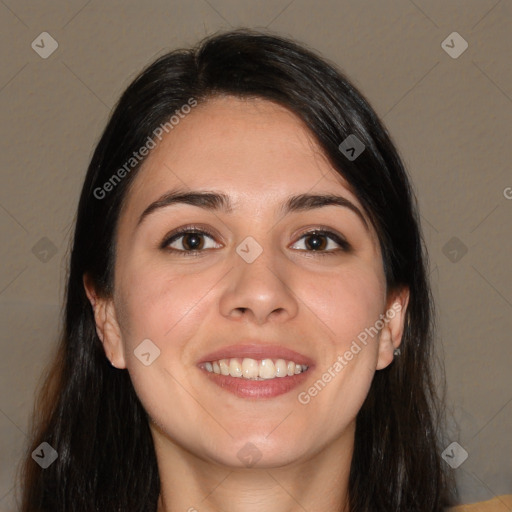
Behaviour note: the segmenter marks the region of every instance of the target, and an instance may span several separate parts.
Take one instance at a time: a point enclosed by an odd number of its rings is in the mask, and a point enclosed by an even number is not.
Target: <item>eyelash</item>
[[[183,256],[191,255],[192,256],[200,256],[201,253],[211,249],[201,250],[181,250],[167,247],[172,243],[187,234],[206,235],[214,239],[215,235],[206,228],[190,225],[179,229],[179,231],[169,234],[160,245],[161,249]],[[325,236],[341,246],[339,249],[318,251],[300,249],[300,251],[313,253],[318,256],[331,256],[338,253],[339,251],[350,252],[352,249],[351,245],[339,235],[325,228],[316,228],[307,232],[303,233],[297,241],[309,236],[317,235],[318,236]]]

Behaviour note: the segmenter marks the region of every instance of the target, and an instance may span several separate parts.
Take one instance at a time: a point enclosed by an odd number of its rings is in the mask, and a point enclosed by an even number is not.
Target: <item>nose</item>
[[[295,317],[298,311],[298,298],[296,293],[293,289],[294,285],[289,261],[277,261],[270,250],[265,250],[252,263],[248,263],[236,255],[235,267],[229,274],[230,283],[222,295],[220,302],[220,310],[222,315],[231,319],[246,319],[260,325],[270,321],[277,322],[283,322]]]

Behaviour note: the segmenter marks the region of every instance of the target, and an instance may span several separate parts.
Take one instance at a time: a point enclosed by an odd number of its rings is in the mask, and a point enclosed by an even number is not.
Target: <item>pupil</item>
[[[309,240],[308,245],[311,248],[316,250],[320,248],[323,244],[322,240],[321,239],[322,237],[318,235],[311,235],[308,240]]]
[[[201,246],[201,242],[200,235],[193,233],[192,234],[188,234],[185,238],[185,239],[188,243],[185,244],[189,250],[196,250]]]

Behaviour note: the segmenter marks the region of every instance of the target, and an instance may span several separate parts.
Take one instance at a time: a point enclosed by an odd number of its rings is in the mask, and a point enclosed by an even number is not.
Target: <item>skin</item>
[[[159,467],[162,491],[157,512],[183,511],[278,512],[347,510],[349,468],[353,450],[355,421],[376,371],[387,367],[393,361],[393,350],[400,345],[409,290],[387,292],[378,238],[365,213],[369,230],[351,209],[334,205],[282,216],[277,209],[289,195],[305,193],[337,193],[364,210],[346,181],[333,169],[301,121],[284,108],[266,100],[242,100],[227,96],[208,101],[192,110],[151,152],[135,179],[119,220],[114,296],[101,298],[86,275],[83,282],[96,315],[97,331],[109,359],[119,372],[126,368],[149,418]],[[291,348],[315,360],[305,385],[272,399],[251,400],[238,397],[212,384],[196,366],[206,353],[238,341],[245,336]],[[176,187],[223,192],[231,197],[234,212],[210,211],[186,204],[168,206],[148,215],[137,228],[138,216],[157,198]],[[309,388],[349,347],[362,331],[373,324],[396,303],[401,309],[307,405],[299,402],[297,394]],[[204,235],[200,256],[175,254],[158,247],[169,232],[186,224],[199,224],[213,230],[215,238]],[[319,237],[326,256],[308,246],[304,233],[322,224],[344,237],[354,250],[345,253],[333,239]],[[144,366],[132,352],[147,337],[162,351],[152,365]],[[264,251],[253,263],[246,263],[235,250],[248,235],[254,238]],[[250,441],[262,456],[256,465],[249,467],[236,455]],[[171,244],[176,250],[190,248],[184,236]]]

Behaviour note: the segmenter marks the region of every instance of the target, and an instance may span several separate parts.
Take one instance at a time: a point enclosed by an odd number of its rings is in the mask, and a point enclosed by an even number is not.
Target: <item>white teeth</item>
[[[264,380],[289,376],[301,373],[308,369],[307,365],[296,364],[292,361],[286,361],[282,359],[273,360],[269,358],[261,360],[257,360],[250,358],[245,358],[241,360],[237,358],[223,359],[217,361],[205,362],[204,367],[208,372],[213,373],[254,380]]]
[[[219,361],[219,363],[220,371],[222,375],[229,375],[229,360],[225,359],[223,359]]]
[[[243,377],[253,379],[258,378],[259,374],[259,364],[256,360],[249,358],[244,358],[242,362],[242,369]]]
[[[286,361],[282,359],[278,359],[275,364],[276,373],[276,377],[283,377],[287,376],[287,366]]]
[[[234,358],[230,360],[229,367],[229,374],[233,377],[241,377],[242,375],[242,366],[238,361],[238,360]]]
[[[263,378],[264,379],[270,379],[275,377],[276,376],[276,372],[274,364],[272,360],[270,359],[265,359],[263,360],[262,360],[259,366],[259,377]]]

